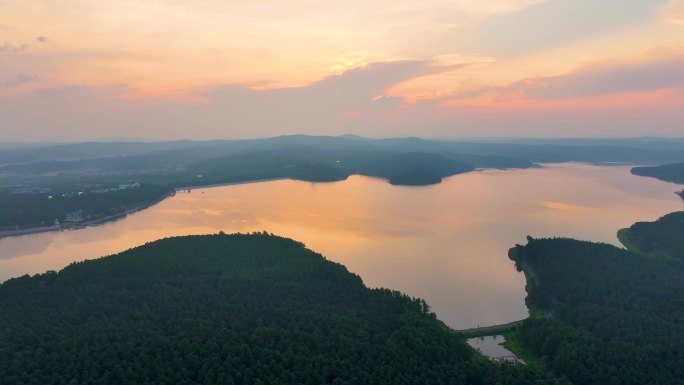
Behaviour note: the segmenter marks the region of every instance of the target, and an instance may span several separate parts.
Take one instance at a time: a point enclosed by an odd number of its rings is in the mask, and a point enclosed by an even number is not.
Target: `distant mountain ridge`
[[[672,139],[628,139],[542,140],[475,141],[429,140],[415,137],[380,139],[370,139],[352,135],[346,135],[338,137],[324,136],[291,135],[270,138],[238,140],[147,142],[89,142],[16,149],[0,148],[0,165],[44,162],[73,161],[111,157],[115,158],[145,155],[162,157],[169,150],[184,159],[189,157],[186,153],[196,153],[192,160],[196,161],[212,157],[247,151],[277,149],[300,146],[337,151],[377,151],[382,150],[394,152],[426,152],[443,155],[454,154],[471,157],[475,156],[493,157],[504,165],[506,160],[520,163],[580,161],[589,162],[617,162],[651,164],[673,163],[684,160],[684,140]]]
[[[14,174],[78,173],[86,170],[90,172],[144,174],[164,173],[166,180],[174,179],[168,175],[177,173],[179,178],[189,179],[181,173],[210,167],[211,163],[224,164],[230,159],[240,160],[246,169],[258,169],[257,156],[283,159],[279,164],[271,162],[270,169],[258,173],[307,180],[339,180],[356,173],[391,179],[393,175],[411,170],[418,176],[420,170],[440,178],[478,168],[526,168],[538,163],[575,161],[597,163],[630,163],[655,164],[684,159],[684,150],[624,147],[604,142],[589,141],[581,145],[502,142],[455,142],[440,140],[430,140],[413,137],[382,139],[370,139],[348,135],[340,137],[293,135],[261,139],[214,141],[136,142],[93,142],[11,150],[0,150],[0,172]],[[277,169],[287,166],[293,162],[299,164],[292,173]],[[221,172],[237,176],[236,164]],[[312,170],[306,171],[303,163],[317,164]],[[642,142],[630,140],[630,144]]]

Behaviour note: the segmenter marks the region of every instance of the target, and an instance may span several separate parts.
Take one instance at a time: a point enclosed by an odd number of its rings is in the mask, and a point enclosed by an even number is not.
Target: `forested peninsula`
[[[520,351],[536,358],[535,363],[542,370],[561,380],[566,380],[573,384],[684,384],[684,298],[681,294],[684,290],[684,265],[681,258],[684,229],[684,211],[663,217],[655,223],[639,223],[623,231],[622,238],[630,240],[632,251],[609,245],[569,239],[528,239],[526,246],[518,245],[509,253],[518,268],[526,272],[528,297],[527,302],[530,309],[544,309],[550,317],[533,317],[526,320],[513,332],[512,337]]]
[[[553,384],[532,367],[493,363],[476,353],[462,338],[436,319],[425,302],[388,289],[367,289],[359,277],[292,240],[262,233],[167,238],[105,258],[72,264],[61,271],[11,279],[0,286],[0,384],[458,384]]]
[[[636,175],[652,177],[665,181],[682,184],[684,184],[684,162],[680,163],[673,163],[656,166],[634,167],[631,172]]]
[[[680,163],[674,163],[655,166],[645,166],[632,168],[631,172],[636,175],[656,178],[668,182],[680,184],[684,184],[684,162]],[[684,201],[684,190],[675,193]]]

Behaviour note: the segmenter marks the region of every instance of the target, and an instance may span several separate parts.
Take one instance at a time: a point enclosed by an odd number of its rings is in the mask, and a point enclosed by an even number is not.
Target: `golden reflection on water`
[[[524,304],[524,278],[507,258],[507,248],[525,241],[525,236],[565,236],[617,244],[615,231],[639,220],[653,220],[666,213],[684,208],[681,201],[673,193],[678,187],[652,179],[632,176],[628,167],[601,167],[577,164],[561,164],[527,170],[487,170],[448,178],[442,184],[425,187],[396,187],[378,179],[354,176],[343,182],[317,184],[287,180],[219,187],[183,192],[148,209],[112,223],[78,230],[47,233],[0,239],[0,280],[19,275],[61,268],[71,262],[110,254],[167,236],[205,233],[267,231],[304,241],[308,246],[360,275],[368,286],[393,288],[426,299],[442,319],[452,327],[461,328],[500,323],[523,318],[528,314]]]

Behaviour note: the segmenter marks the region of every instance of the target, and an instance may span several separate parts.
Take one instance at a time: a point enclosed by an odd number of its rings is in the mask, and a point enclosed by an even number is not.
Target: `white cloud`
[[[472,26],[490,17],[520,10],[543,0],[376,0],[323,1],[319,0],[266,1],[170,0],[149,1],[137,0],[61,0],[36,0],[28,7],[25,0],[2,0],[0,4],[0,23],[12,27],[17,38],[34,42],[38,33],[49,30],[50,44],[35,44],[41,47],[41,56],[28,68],[21,66],[22,70],[44,73],[46,78],[59,77],[66,82],[96,84],[125,82],[139,88],[167,92],[173,87],[194,87],[223,83],[251,84],[268,82],[274,87],[302,85],[345,70],[378,61],[427,60],[436,55],[454,53],[453,41],[447,46],[442,46],[442,36],[454,28]],[[46,68],[53,76],[39,67],[44,60],[58,65]]]

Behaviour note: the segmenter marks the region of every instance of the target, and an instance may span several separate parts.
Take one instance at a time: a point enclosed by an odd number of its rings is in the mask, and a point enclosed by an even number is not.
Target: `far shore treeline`
[[[154,203],[173,193],[175,188],[282,178],[319,182],[339,181],[356,174],[386,179],[393,185],[420,186],[438,183],[445,177],[484,168],[530,168],[542,163],[575,161],[596,163],[661,164],[684,160],[684,142],[665,142],[658,139],[561,141],[469,141],[429,140],[417,138],[370,139],[347,135],[339,137],[295,136],[264,139],[196,142],[189,141],[138,143],[132,142],[94,142],[14,149],[3,147],[0,151],[0,236],[27,229],[77,226],[119,216]],[[655,176],[672,181],[682,180],[682,166],[672,165],[651,172]],[[634,172],[646,176],[650,171],[638,168]],[[135,188],[118,189],[123,185],[135,185]]]

